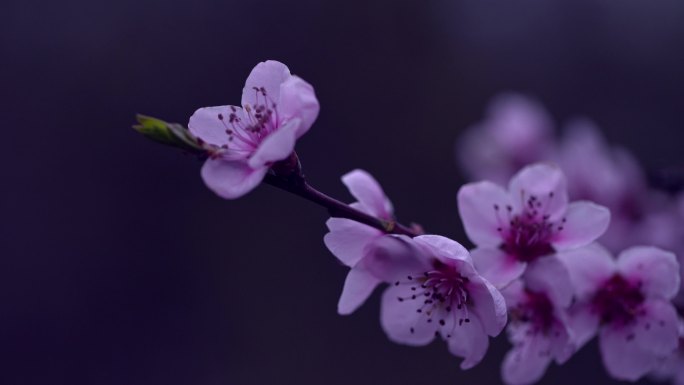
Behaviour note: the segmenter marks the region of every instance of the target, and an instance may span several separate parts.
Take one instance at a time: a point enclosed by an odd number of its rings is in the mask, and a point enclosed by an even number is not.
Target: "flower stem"
[[[264,180],[265,183],[289,192],[300,197],[326,208],[332,217],[343,218],[349,219],[372,227],[389,234],[397,234],[406,235],[412,237],[419,235],[418,232],[395,221],[388,221],[369,215],[323,193],[317,190],[307,183],[301,175],[297,174],[287,178],[280,177],[274,174],[267,174]]]

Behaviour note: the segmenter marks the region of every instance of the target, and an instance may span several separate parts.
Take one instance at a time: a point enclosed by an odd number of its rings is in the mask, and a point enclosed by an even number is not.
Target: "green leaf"
[[[177,123],[169,123],[159,119],[139,114],[135,117],[139,124],[133,126],[134,129],[148,138],[154,141],[167,145],[183,149],[192,152],[203,152],[202,147],[194,136],[191,135],[187,128]]]

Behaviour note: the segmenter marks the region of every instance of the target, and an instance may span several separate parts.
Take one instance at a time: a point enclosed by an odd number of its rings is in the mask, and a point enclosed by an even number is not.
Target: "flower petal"
[[[366,301],[380,282],[380,280],[375,277],[366,270],[362,268],[354,267],[349,272],[346,278],[341,296],[338,303],[338,313],[341,315],[347,315],[352,313]]]
[[[344,264],[351,267],[355,266],[366,254],[366,247],[375,239],[382,236],[382,232],[369,226],[348,219],[340,218],[331,218],[325,223],[330,231],[324,237],[324,242],[326,246],[332,253],[336,257]]]
[[[488,338],[482,327],[480,320],[477,316],[470,317],[470,322],[465,322],[452,328],[451,337],[447,339],[449,351],[455,355],[464,358],[460,366],[462,370],[470,369],[482,360],[488,348]]]
[[[435,330],[434,323],[428,323],[426,314],[415,311],[421,306],[412,300],[399,300],[399,298],[410,298],[413,293],[407,285],[389,286],[383,294],[381,302],[381,325],[390,340],[402,344],[415,346],[426,345],[434,339],[435,335]]]
[[[422,274],[430,269],[429,258],[423,255],[423,250],[417,247],[411,238],[401,235],[385,235],[375,239],[366,249],[366,256],[362,262],[363,266],[375,276],[386,282],[393,283],[397,281],[402,281],[411,280],[418,275]]]
[[[483,329],[485,333],[491,336],[496,336],[502,331],[506,324],[507,320],[507,312],[506,303],[501,293],[490,283],[480,277],[471,277],[467,289],[473,304],[469,307],[469,311],[477,315],[482,324]]]
[[[628,327],[612,327],[608,325],[602,328],[599,338],[600,349],[604,365],[609,374],[614,378],[622,380],[635,381],[654,369],[658,364],[657,356],[651,352],[643,348],[635,340],[632,329]]]
[[[470,183],[461,187],[458,193],[458,208],[465,231],[469,239],[478,246],[489,246],[498,247],[503,241],[500,229],[507,229],[510,217],[506,211],[508,207],[514,207],[509,195],[502,187],[487,181],[474,183]]]
[[[574,345],[579,349],[591,339],[594,337],[598,330],[600,318],[597,314],[592,311],[590,304],[582,302],[576,303],[567,311],[567,324],[571,334],[571,339]]]
[[[525,167],[512,178],[509,185],[509,193],[511,197],[515,208],[517,212],[522,212],[528,206],[528,201],[533,195],[539,204],[539,209],[542,214],[547,215],[549,220],[553,222],[560,219],[566,211],[568,202],[568,198],[565,178],[560,168],[554,164],[546,163],[537,163]]]
[[[610,212],[606,207],[595,204],[591,202],[581,201],[569,204],[567,211],[564,217],[566,222],[561,225],[562,229],[553,237],[552,244],[556,250],[565,250],[584,246],[596,240],[606,231],[610,222]]]
[[[550,299],[556,308],[566,308],[569,306],[573,296],[573,288],[568,270],[565,266],[555,255],[540,258],[529,264],[523,278],[528,288],[533,291],[543,293]]]
[[[232,106],[214,106],[212,107],[206,107],[196,110],[189,120],[188,127],[190,131],[194,136],[211,145],[218,147],[229,144],[229,138],[226,132],[227,127],[225,123],[232,112],[231,109]]]
[[[280,86],[280,98],[277,106],[280,121],[286,122],[295,118],[299,119],[301,123],[298,127],[296,134],[298,138],[308,131],[317,117],[319,112],[319,104],[312,86],[302,79],[296,76],[289,76]]]
[[[248,104],[252,106],[262,104],[266,101],[263,94],[253,88],[259,88],[263,87],[266,92],[266,97],[270,102],[277,103],[280,98],[280,92],[281,84],[291,76],[288,68],[282,63],[272,60],[259,63],[254,67],[246,80],[242,95],[242,105],[244,106]]]
[[[261,183],[268,169],[265,167],[255,169],[250,167],[244,161],[229,161],[221,159],[208,159],[204,164],[201,171],[202,178],[207,186],[218,195],[227,199],[233,199],[238,198],[248,193]]]
[[[505,383],[509,385],[526,385],[534,383],[541,379],[552,359],[550,352],[550,341],[543,336],[537,333],[532,333],[527,335],[516,344],[506,355],[502,364],[502,376]],[[528,324],[517,326],[512,324],[509,328],[509,334],[521,334],[520,330],[513,330],[517,327],[527,330]]]
[[[379,184],[368,172],[360,169],[356,169],[342,176],[342,181],[349,190],[353,197],[357,199],[366,209],[371,210],[367,213],[389,221],[392,217],[392,205]]]
[[[640,282],[642,292],[649,296],[655,296],[667,299],[672,299],[679,289],[680,285],[679,265],[674,254],[670,252],[654,247],[646,246],[636,246],[628,249],[619,254],[617,261],[618,270],[624,276],[632,281]]]
[[[472,260],[468,251],[459,243],[443,236],[435,235],[421,235],[413,238],[416,243],[424,246],[437,258],[443,260],[453,260],[462,261],[472,265]]]
[[[575,292],[579,299],[583,299],[593,294],[603,282],[611,277],[616,271],[616,265],[612,256],[599,244],[594,243],[587,246],[577,249],[560,252],[556,255],[564,263],[568,270]]]
[[[645,350],[651,352],[659,357],[663,358],[673,353],[678,346],[679,342],[679,323],[676,311],[671,303],[661,300],[652,300],[644,303],[643,308],[643,313],[638,316],[634,330],[636,342]]]
[[[474,265],[477,271],[497,288],[502,288],[521,276],[526,268],[527,264],[509,256],[498,248],[483,247],[472,250],[471,253]]]
[[[296,131],[300,122],[299,119],[293,119],[286,124],[280,127],[271,133],[261,142],[256,150],[249,159],[249,166],[255,168],[264,166],[276,161],[282,160],[288,157],[294,150],[296,141]]]

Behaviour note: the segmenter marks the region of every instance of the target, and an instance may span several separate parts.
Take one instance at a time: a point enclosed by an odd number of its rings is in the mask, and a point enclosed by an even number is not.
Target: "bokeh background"
[[[256,62],[277,58],[314,85],[322,106],[319,120],[297,147],[311,183],[337,197],[350,200],[338,177],[359,166],[375,174],[395,203],[400,220],[420,222],[427,230],[465,241],[456,208],[455,193],[464,180],[454,162],[454,141],[463,129],[480,119],[490,98],[502,91],[519,90],[543,102],[558,123],[581,114],[595,119],[610,140],[631,149],[650,169],[682,164],[684,80],[684,2],[628,0],[441,0],[349,1],[75,0],[56,1],[4,0],[0,4],[0,93],[3,130],[0,228],[0,343],[2,384],[236,384],[499,384],[499,365],[508,345],[504,338],[497,339],[483,363],[464,373],[441,342],[421,349],[399,346],[387,341],[378,323],[378,294],[353,316],[337,316],[336,304],[346,271],[323,246],[325,211],[265,185],[237,202],[220,200],[202,185],[198,160],[144,140],[130,128],[137,111],[182,123],[200,106],[238,103],[243,82]],[[551,367],[542,384],[612,383],[603,372],[596,346],[590,345],[563,367]]]

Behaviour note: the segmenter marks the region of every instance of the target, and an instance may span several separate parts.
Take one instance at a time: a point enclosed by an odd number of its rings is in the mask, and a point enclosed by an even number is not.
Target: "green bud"
[[[183,149],[192,152],[203,152],[202,148],[198,142],[198,140],[191,135],[187,128],[177,123],[170,123],[148,116],[138,114],[136,117],[138,123],[132,127],[146,137],[154,141],[167,145]]]

